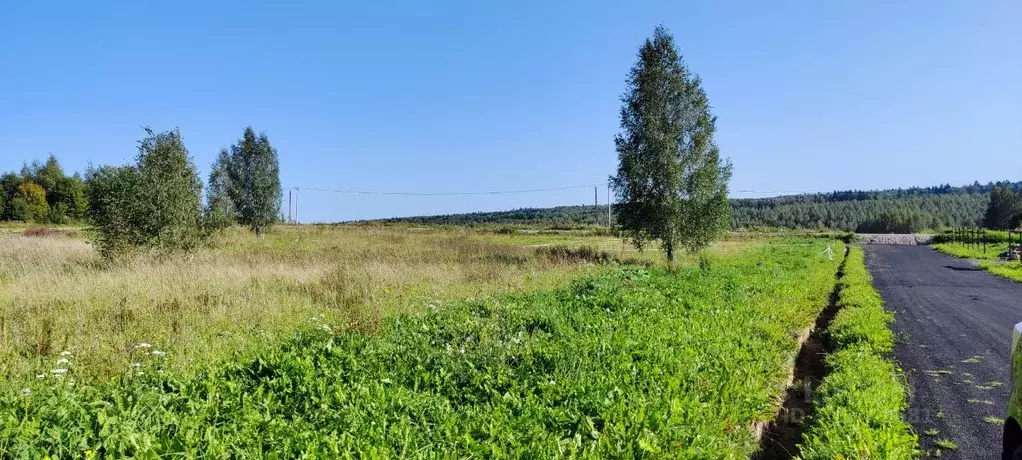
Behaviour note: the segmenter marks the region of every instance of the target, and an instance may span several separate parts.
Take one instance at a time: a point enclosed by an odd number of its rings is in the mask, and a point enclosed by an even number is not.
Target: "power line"
[[[512,194],[542,192],[578,189],[593,187],[605,187],[605,184],[588,184],[571,186],[544,188],[513,190],[485,191],[447,192],[414,192],[392,191],[378,191],[335,189],[331,189],[315,187],[289,187],[290,190],[299,190],[358,195],[382,195],[405,196],[447,196],[470,195],[489,195]],[[748,190],[741,189],[730,191],[734,193],[759,194],[815,194],[827,192],[796,190]]]
[[[293,187],[294,190],[307,191],[312,191],[358,195],[381,195],[404,196],[446,196],[469,195],[490,195],[513,194],[580,189],[599,186],[603,184],[588,184],[582,185],[548,188],[513,190],[489,191],[453,192],[400,192],[378,191],[370,191],[335,189],[330,189],[311,187]]]
[[[738,193],[761,194],[809,194],[828,193],[826,192],[802,191],[789,190],[731,190],[732,193]]]

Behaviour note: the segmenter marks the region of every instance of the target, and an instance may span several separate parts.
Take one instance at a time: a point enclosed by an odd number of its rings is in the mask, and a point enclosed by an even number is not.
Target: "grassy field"
[[[228,453],[346,456],[483,457],[643,456],[744,458],[758,448],[749,425],[773,418],[796,345],[792,333],[809,325],[825,304],[838,262],[820,254],[827,240],[798,240],[775,244],[749,239],[721,243],[710,256],[693,257],[673,269],[581,264],[540,255],[532,235],[521,245],[474,231],[401,228],[283,228],[263,240],[235,234],[229,247],[184,258],[107,268],[93,261],[76,236],[26,242],[17,234],[7,242],[23,254],[3,268],[5,287],[41,306],[47,297],[66,300],[65,311],[86,310],[101,318],[80,329],[51,319],[66,341],[39,355],[30,339],[4,363],[22,374],[7,374],[0,397],[0,449],[18,456],[102,454],[117,457],[132,455],[222,456]],[[129,327],[103,323],[105,303],[93,299],[129,295],[134,313]],[[596,245],[620,244],[611,237],[582,237]],[[104,351],[116,357],[103,372],[90,368],[103,363]],[[46,277],[67,283],[36,291]],[[346,281],[364,270],[374,275],[355,283]],[[175,297],[181,305],[172,309],[159,307]],[[362,290],[321,287],[352,284]],[[215,291],[219,302],[201,300]],[[356,262],[361,269],[336,269]],[[179,317],[178,333],[168,324]],[[69,369],[60,378],[51,369]],[[26,371],[44,376],[20,378]],[[65,347],[71,355],[58,362]],[[134,283],[152,283],[146,291]],[[83,286],[75,282],[100,278]]]
[[[345,226],[279,227],[262,239],[237,228],[220,238],[219,248],[158,260],[144,258],[117,265],[106,265],[90,247],[81,229],[67,228],[27,236],[24,227],[7,226],[0,231],[0,359],[0,373],[7,376],[32,376],[52,370],[54,358],[64,350],[75,354],[79,378],[103,380],[124,374],[136,345],[145,342],[173,357],[167,364],[177,372],[209,361],[242,359],[291,335],[293,328],[315,316],[346,329],[373,330],[387,316],[424,310],[453,300],[560,287],[595,268],[594,263],[540,254],[543,249],[586,245],[602,248],[623,259],[660,260],[656,252],[637,253],[617,238],[568,232],[549,234],[507,234],[451,228]],[[716,244],[714,251],[726,254],[755,243],[753,239]],[[695,255],[680,262],[691,263]]]

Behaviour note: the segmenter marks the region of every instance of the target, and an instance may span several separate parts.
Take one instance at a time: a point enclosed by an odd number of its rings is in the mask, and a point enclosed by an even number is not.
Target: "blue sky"
[[[19,169],[22,163],[54,153],[68,170],[83,170],[87,164],[129,163],[144,124],[161,130],[178,127],[204,178],[217,151],[237,139],[247,124],[266,132],[279,151],[283,185],[356,190],[430,192],[531,189],[602,183],[617,165],[612,139],[618,128],[619,98],[639,45],[661,23],[673,32],[690,68],[701,76],[718,119],[717,143],[734,164],[733,196],[760,196],[746,191],[823,191],[1022,179],[1022,2],[953,0],[810,2],[478,2],[293,2],[185,1],[164,3],[132,1],[0,2],[0,170]],[[356,196],[307,191],[300,195],[303,222],[591,203],[592,189],[514,195],[434,197]]]

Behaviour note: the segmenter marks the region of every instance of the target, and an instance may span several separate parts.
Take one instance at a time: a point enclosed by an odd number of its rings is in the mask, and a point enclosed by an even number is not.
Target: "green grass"
[[[939,439],[934,442],[935,445],[943,449],[954,450],[958,449],[958,444],[950,440],[944,439]]]
[[[990,245],[984,254],[982,247],[978,248],[974,246],[967,246],[960,243],[939,243],[931,245],[934,249],[956,257],[972,259],[979,259],[979,267],[984,270],[996,275],[1018,282],[1022,282],[1022,263],[1010,261],[1000,261],[998,258],[999,254],[1005,249],[1006,244]]]
[[[983,262],[979,263],[979,267],[993,274],[1018,282],[1022,282],[1022,263],[1016,262],[1001,262],[1003,263],[988,262]]]
[[[853,247],[850,251],[844,266],[844,276],[839,284],[838,312],[826,332],[836,349],[824,359],[828,372],[814,396],[814,412],[800,446],[802,459],[868,458],[907,459],[915,457],[919,440],[902,416],[902,411],[907,408],[907,390],[901,370],[883,355],[893,348],[894,336],[889,327],[894,317],[884,310],[881,298],[872,286],[870,276],[864,265],[862,248]]]
[[[981,235],[978,237],[979,241],[986,240],[990,244],[1002,245],[1006,246],[1009,241],[1007,231],[999,230],[991,230],[987,229],[982,231]],[[955,236],[954,232],[951,230],[945,230],[934,235],[934,243],[945,243],[954,242]],[[1016,243],[1020,242],[1018,233],[1014,232],[1012,236],[1011,241]]]
[[[961,258],[985,260],[997,260],[999,256],[1006,248],[1008,244],[995,243],[997,244],[988,244],[985,250],[982,245],[978,246],[951,242],[937,243],[930,246],[939,251],[952,256]]]
[[[1002,425],[1006,422],[1005,421],[1003,417],[993,416],[988,416],[983,419],[985,423],[996,425]]]
[[[77,380],[73,355],[67,376],[0,382],[0,451],[17,458],[80,457],[87,451],[113,458],[136,457],[398,458],[560,458],[565,457],[746,458],[759,448],[750,426],[774,418],[796,350],[794,332],[810,326],[826,302],[838,263],[819,255],[826,242],[801,240],[794,244],[769,244],[734,257],[720,257],[700,266],[669,269],[608,266],[561,289],[467,300],[393,317],[373,332],[350,331],[324,320],[306,321],[294,338],[251,359],[212,366],[182,377],[167,366],[175,357],[154,356],[149,348],[137,345],[130,352],[138,367],[129,367],[113,382],[83,384]]]

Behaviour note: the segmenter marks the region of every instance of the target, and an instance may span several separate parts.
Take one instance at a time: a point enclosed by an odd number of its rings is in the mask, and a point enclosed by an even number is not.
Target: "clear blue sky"
[[[0,1],[0,171],[54,153],[68,170],[83,170],[87,164],[126,163],[133,158],[143,123],[162,130],[178,127],[204,178],[217,151],[239,137],[246,124],[266,133],[279,150],[283,185],[362,190],[436,192],[541,188],[604,182],[617,165],[612,139],[618,128],[619,98],[639,45],[661,22],[674,34],[691,69],[702,77],[718,119],[718,145],[734,163],[733,190],[819,191],[980,182],[1022,177],[1022,2],[954,0],[807,2],[553,2],[549,1],[485,2],[278,2],[204,1],[158,2],[129,0],[77,2]],[[302,192],[303,222],[584,203],[592,201],[592,189],[515,195],[444,197],[378,197]]]

